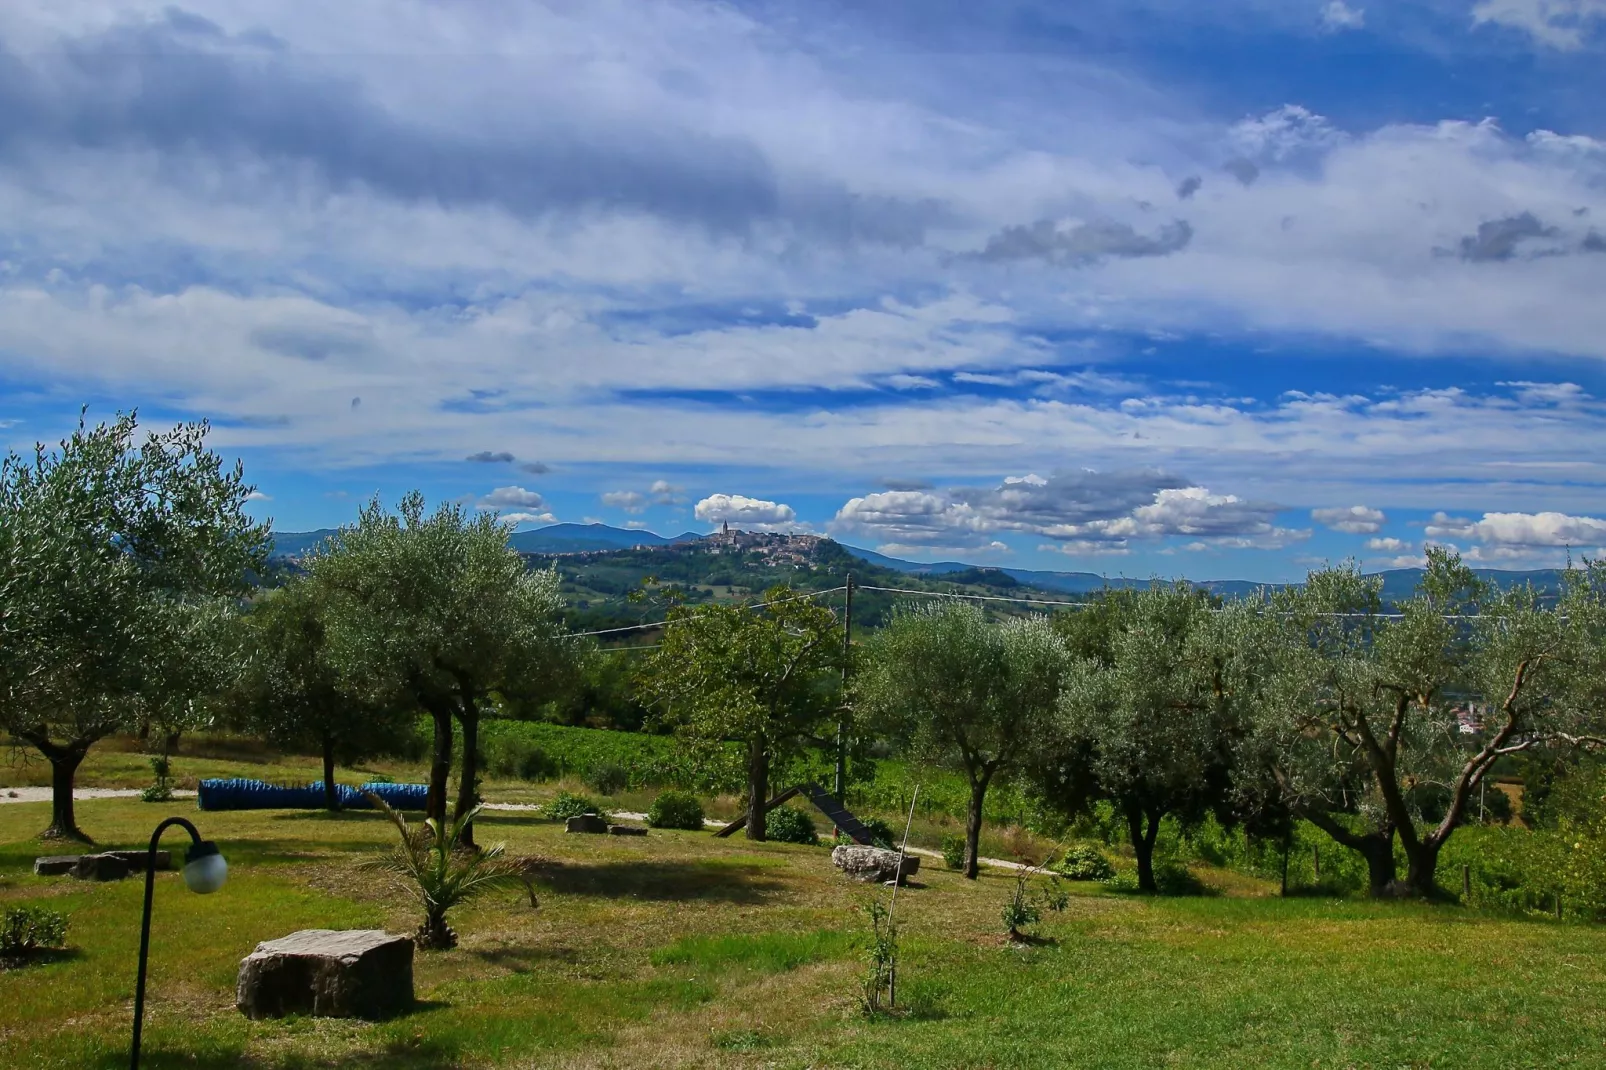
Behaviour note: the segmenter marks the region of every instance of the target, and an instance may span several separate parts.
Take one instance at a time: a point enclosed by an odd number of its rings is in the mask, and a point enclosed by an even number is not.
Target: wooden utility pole
[[[843,629],[842,698],[844,707],[837,729],[834,793],[839,803],[845,804],[847,763],[848,727],[846,712],[850,669],[853,578],[850,571],[846,578]]]

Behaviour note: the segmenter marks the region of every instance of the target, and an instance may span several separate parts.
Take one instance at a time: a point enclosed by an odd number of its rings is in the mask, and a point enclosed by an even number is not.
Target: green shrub
[[[170,802],[173,798],[169,758],[165,755],[158,755],[151,758],[149,763],[156,781],[140,790],[140,799],[145,802]]]
[[[818,835],[812,818],[801,811],[784,805],[768,812],[766,823],[766,834],[768,839],[773,841],[812,845],[818,845]]]
[[[64,947],[68,924],[67,918],[59,912],[44,907],[20,906],[7,909],[0,918],[0,957],[15,959],[29,956],[43,950],[60,948]]]
[[[486,744],[486,768],[494,776],[535,781],[546,779],[554,774],[554,765],[543,748],[523,736],[514,734],[500,734],[491,737]]]
[[[873,845],[885,849],[896,849],[897,845],[893,831],[886,821],[876,818],[861,819],[861,822],[871,834]]]
[[[1068,879],[1080,881],[1106,881],[1115,875],[1114,866],[1098,848],[1086,844],[1074,846],[1068,849],[1058,868],[1059,872]]]
[[[540,812],[544,817],[555,820],[562,820],[587,814],[595,814],[606,820],[609,816],[606,811],[588,797],[568,792],[560,792],[557,796],[543,807]]]
[[[652,827],[701,831],[704,826],[704,812],[700,801],[691,793],[674,790],[670,790],[659,795],[652,804],[647,815],[647,824]]]
[[[602,763],[588,769],[582,778],[586,786],[603,795],[612,796],[625,789],[629,782],[629,774],[622,766],[612,763]]]
[[[945,863],[949,868],[957,870],[963,868],[965,863],[966,845],[964,838],[956,835],[948,835],[943,838],[941,845],[941,852]]]

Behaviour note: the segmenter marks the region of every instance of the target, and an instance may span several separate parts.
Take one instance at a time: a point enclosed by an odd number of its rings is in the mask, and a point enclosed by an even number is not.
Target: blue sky
[[[243,458],[263,497],[253,506],[288,531],[340,524],[372,493],[466,500],[527,525],[594,519],[673,533],[721,524],[815,531],[894,554],[1119,574],[1291,579],[1322,559],[1405,565],[1440,543],[1492,567],[1543,567],[1606,542],[1606,0],[1310,0],[796,3],[199,0],[173,5],[27,0],[0,8],[0,435],[12,449],[61,436],[85,404],[94,418],[135,406],[149,423],[208,416],[218,449]]]

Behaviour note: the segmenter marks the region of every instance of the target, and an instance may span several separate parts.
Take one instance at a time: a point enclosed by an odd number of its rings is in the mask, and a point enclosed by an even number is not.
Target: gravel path
[[[52,790],[47,787],[27,786],[0,790],[0,803],[49,802]],[[110,798],[130,798],[139,796],[140,789],[79,788],[74,791],[74,800]],[[525,803],[492,803],[485,803],[485,809],[493,811],[526,812],[542,809],[541,804]],[[979,860],[982,865],[994,868],[1013,870],[1029,868],[1021,863],[984,857]],[[612,815],[625,821],[646,822],[646,813],[618,811]],[[909,848],[908,853],[927,858],[942,858],[941,853],[930,849]],[[196,792],[185,790],[174,790],[174,798],[193,798]],[[723,827],[723,822],[707,819],[704,824],[711,827]]]
[[[39,786],[24,786],[0,790],[0,804],[15,803],[48,802],[51,798],[52,788]],[[74,800],[110,798],[131,798],[140,796],[141,789],[78,788],[74,790]],[[175,798],[192,798],[197,794],[193,791],[176,789],[172,792]]]

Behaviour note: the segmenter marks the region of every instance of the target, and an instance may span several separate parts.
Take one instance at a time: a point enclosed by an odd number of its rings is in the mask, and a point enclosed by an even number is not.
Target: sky
[[[285,531],[340,525],[375,493],[391,503],[410,487],[530,526],[597,521],[674,533],[719,526],[816,532],[897,556],[1120,575],[1290,580],[1322,562],[1354,559],[1370,570],[1414,564],[1435,544],[1492,568],[1544,567],[1606,548],[1606,0],[1183,0],[764,2],[437,0],[184,0],[180,4],[15,0],[0,6],[0,445],[20,451],[126,409],[151,426],[207,418],[214,449],[245,464],[257,513]]]

